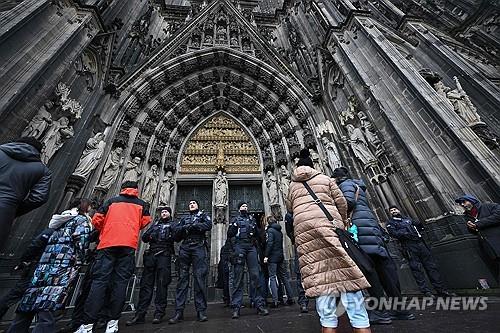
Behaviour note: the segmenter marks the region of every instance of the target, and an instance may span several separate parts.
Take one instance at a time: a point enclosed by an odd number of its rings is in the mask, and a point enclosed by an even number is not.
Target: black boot
[[[132,326],[138,324],[144,324],[145,322],[145,314],[140,314],[136,313],[134,317],[131,320],[127,321],[126,322],[126,326]]]
[[[294,300],[290,298],[290,299],[287,300],[286,303],[287,306],[291,306],[295,304],[295,301]]]
[[[269,315],[269,311],[264,307],[262,306],[257,308],[257,314],[264,316],[265,316]]]
[[[171,324],[176,324],[182,321],[183,321],[183,312],[179,312],[181,311],[175,313],[174,317],[170,318],[168,323]]]
[[[200,322],[205,322],[209,319],[208,318],[205,313],[204,311],[199,311],[197,315],[197,320]]]
[[[378,325],[391,324],[392,322],[391,317],[388,312],[384,311],[374,310],[368,312],[370,324],[374,325]]]
[[[279,302],[273,302],[270,304],[270,308],[278,308],[280,304]]]
[[[240,310],[238,308],[234,308],[232,312],[232,319],[238,319],[240,315]]]
[[[164,315],[164,314],[159,313],[155,313],[154,318],[152,322],[152,324],[159,324],[161,322]]]
[[[389,313],[391,320],[413,320],[416,318],[414,314],[409,312],[410,311],[402,310],[392,310],[394,311],[389,311]]]
[[[300,312],[303,313],[308,313],[308,308],[306,304],[301,304],[300,307]]]
[[[106,328],[107,324],[107,319],[101,318],[99,318],[96,323],[94,327],[98,329],[101,329]]]
[[[438,297],[455,297],[458,295],[455,293],[451,292],[447,290],[440,290],[442,291],[438,291],[437,294]]]

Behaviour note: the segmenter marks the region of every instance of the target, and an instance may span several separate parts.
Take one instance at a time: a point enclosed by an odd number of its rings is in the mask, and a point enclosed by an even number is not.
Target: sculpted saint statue
[[[280,169],[280,189],[284,199],[286,199],[287,196],[289,191],[290,181],[290,177],[291,179],[290,173],[286,167],[285,165],[282,165]]]
[[[312,161],[313,161],[314,169],[320,172],[323,172],[320,160],[320,157],[318,153],[313,149],[309,149]]]
[[[376,158],[369,148],[365,138],[361,129],[352,125],[353,124],[348,124],[346,127],[348,131],[350,144],[356,157],[363,163],[363,165],[376,160]]]
[[[374,153],[376,154],[381,151],[382,147],[381,148],[381,143],[375,132],[373,125],[369,120],[365,113],[361,111],[357,114],[360,120],[361,124],[361,128],[366,139],[367,139],[368,143],[372,148]]]
[[[215,196],[214,206],[219,207],[224,207],[228,205],[228,182],[226,177],[223,173],[223,172],[219,170],[217,176],[214,180],[214,185],[213,183],[214,191],[214,198]]]
[[[122,182],[128,181],[132,181],[137,182],[142,172],[140,164],[141,164],[141,158],[137,156],[132,159],[132,160],[128,162],[125,168],[125,173]]]
[[[69,119],[66,117],[61,117],[59,120],[54,122],[48,130],[43,140],[44,147],[41,154],[42,156],[42,160],[46,165],[53,156],[63,145],[66,139],[73,137],[74,133],[72,126],[69,125]]]
[[[341,166],[342,166],[340,158],[338,153],[337,148],[334,143],[328,140],[328,138],[324,137],[322,139],[327,155],[327,161],[329,166],[332,171],[337,168]]]
[[[280,205],[279,204],[278,195],[277,184],[277,180],[276,178],[271,171],[268,171],[267,174],[266,184],[269,198],[269,202],[270,206]]]
[[[162,204],[169,205],[171,196],[171,193],[175,186],[175,181],[173,177],[172,171],[168,171],[163,180],[160,193],[160,204]]]
[[[146,202],[151,203],[156,193],[159,181],[158,178],[159,174],[158,173],[158,168],[156,164],[153,164],[150,169],[150,170],[147,171],[145,178],[144,186],[144,190],[142,192],[142,199]]]
[[[86,178],[90,175],[92,171],[96,168],[100,161],[103,155],[106,144],[103,139],[104,139],[104,133],[97,133],[95,136],[90,138],[86,143],[86,147],[74,172],[73,171],[73,175],[82,176],[80,177]]]
[[[23,131],[22,134],[23,137],[31,136],[37,138],[35,139],[40,139],[43,135],[48,126],[52,124],[52,116],[48,110],[52,109],[54,105],[51,101],[47,101],[38,111],[31,121]]]
[[[456,89],[452,89],[444,85],[444,84],[441,80],[436,83],[434,87],[438,94],[446,98],[450,102],[454,109],[457,114],[469,125],[473,125],[482,122],[476,108],[472,103],[470,99],[467,94],[462,87],[457,77],[454,78],[456,85]]]
[[[106,161],[101,178],[99,183],[98,188],[109,189],[114,182],[118,174],[120,168],[123,164],[123,157],[121,157],[123,150],[121,147],[116,147],[111,153]]]

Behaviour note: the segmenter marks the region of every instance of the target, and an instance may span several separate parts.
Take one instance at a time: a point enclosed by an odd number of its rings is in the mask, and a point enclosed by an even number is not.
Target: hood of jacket
[[[276,230],[281,232],[282,228],[280,224],[278,223],[273,223],[269,225],[269,228],[272,228]]]
[[[306,181],[310,179],[319,174],[320,174],[320,172],[308,166],[300,166],[295,169],[295,170],[292,176],[292,181],[301,182]]]
[[[64,211],[60,214],[54,214],[51,219],[49,223],[48,227],[52,229],[57,229],[64,225],[64,224],[78,215],[78,209],[76,208],[72,208],[74,209]]]
[[[358,186],[364,191],[366,191],[366,185],[362,179],[353,179],[345,177],[339,179],[335,182],[339,185],[345,181],[351,181]]]
[[[133,197],[138,197],[139,195],[138,189],[136,188],[125,188],[121,190],[120,195],[123,195]]]
[[[18,142],[5,143],[7,144],[0,145],[0,149],[6,154],[13,159],[20,161],[31,162],[40,161],[40,152],[34,147],[26,143]]]

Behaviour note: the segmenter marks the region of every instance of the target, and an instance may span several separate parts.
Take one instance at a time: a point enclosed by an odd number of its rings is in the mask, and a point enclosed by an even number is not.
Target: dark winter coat
[[[293,226],[294,221],[293,214],[292,214],[288,212],[285,215],[285,227],[286,233],[290,240],[293,245],[295,245],[294,227]]]
[[[235,237],[235,242],[242,241],[253,241],[257,242],[260,232],[257,224],[253,216],[245,213],[244,214],[240,214],[233,219],[230,224],[227,231],[227,237],[231,238]]]
[[[180,222],[174,225],[173,232],[174,240],[178,242],[180,241],[195,242],[206,242],[206,233],[212,229],[212,221],[208,215],[201,211],[197,211],[195,212],[191,212],[189,216],[182,218]]]
[[[386,224],[389,235],[394,238],[398,240],[403,244],[408,241],[418,241],[423,239],[421,233],[424,229],[423,224],[417,221],[407,217],[395,218],[397,217],[393,217],[388,220]]]
[[[14,142],[0,145],[0,227],[1,229],[0,244],[4,244],[8,236],[12,222],[17,217],[27,213],[43,204],[48,200],[49,196],[51,181],[51,171],[40,161],[40,153],[32,146],[25,143]]]
[[[265,257],[267,257],[269,263],[280,263],[284,260],[283,245],[283,235],[281,230],[281,226],[277,223],[273,223],[269,225],[266,231],[266,242]]]
[[[57,228],[51,236],[34,272],[30,287],[26,291],[19,305],[17,312],[24,312],[54,311],[62,309],[65,307],[68,296],[78,277],[79,265],[85,258],[85,253],[89,246],[89,238],[91,230],[91,226],[88,217],[81,215],[73,215],[67,219],[65,223]]]
[[[339,187],[347,201],[349,211],[353,210],[352,219],[352,223],[358,227],[358,243],[364,252],[371,255],[377,255],[385,257],[389,256],[388,252],[385,246],[384,237],[384,233],[378,222],[377,218],[369,206],[366,196],[366,186],[362,180],[345,179],[338,182]],[[359,191],[358,200],[355,199],[355,194],[358,187]]]
[[[174,223],[172,219],[165,220],[158,218],[152,226],[144,233],[142,237],[142,241],[150,244],[149,250],[152,252],[165,251],[165,250],[172,254],[174,253],[174,241],[173,234],[172,230]]]
[[[474,197],[470,196],[465,198],[472,203],[476,209],[477,216],[473,212],[467,211],[465,213],[466,219],[471,221],[477,226],[478,232],[470,230],[471,233],[477,233],[482,241],[482,245],[487,254],[493,259],[500,260],[500,204],[494,203],[482,203]]]

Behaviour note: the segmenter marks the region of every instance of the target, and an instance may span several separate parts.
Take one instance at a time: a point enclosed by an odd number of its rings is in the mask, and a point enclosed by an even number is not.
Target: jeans
[[[369,318],[365,307],[363,295],[361,291],[355,292],[340,293],[341,302],[347,313],[348,317],[353,328],[366,328],[370,327]],[[316,308],[317,312],[320,317],[320,322],[323,327],[334,328],[338,327],[338,317],[342,315],[344,311],[344,309],[337,309],[336,302],[336,295],[323,295],[316,298]]]
[[[279,263],[268,263],[269,277],[269,284],[271,291],[273,302],[276,303],[278,302],[278,279],[282,283],[285,289],[287,296],[287,300],[292,300],[292,292],[289,280],[289,276],[284,262],[283,261]]]
[[[308,306],[309,301],[307,297],[305,295],[305,291],[303,287],[301,279],[301,275],[299,263],[297,249],[295,245],[294,247],[295,255],[294,262],[296,278],[296,284],[298,295],[298,304]]]
[[[55,332],[55,318],[52,312],[48,311],[42,311],[37,313],[33,312],[27,313],[17,313],[15,318],[6,332],[9,333],[20,333],[29,332],[29,328],[33,319],[36,314],[38,318],[37,323],[31,333],[51,333]]]

